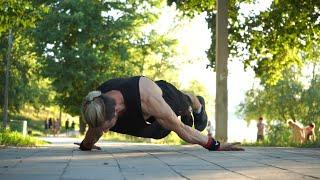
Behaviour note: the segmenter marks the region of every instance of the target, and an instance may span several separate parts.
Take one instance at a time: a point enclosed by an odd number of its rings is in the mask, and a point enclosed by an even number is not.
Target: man
[[[185,94],[178,90],[171,84],[165,81],[153,81],[145,77],[136,76],[138,77],[112,79],[104,83],[96,89],[99,91],[93,91],[88,94],[85,99],[82,108],[83,119],[88,123],[89,128],[83,141],[79,145],[81,150],[101,149],[94,145],[98,140],[102,136],[103,132],[112,131],[125,134],[141,137],[160,139],[168,135],[173,130],[182,139],[192,144],[198,144],[209,150],[215,151],[218,150],[244,150],[233,145],[235,144],[228,144],[220,145],[220,143],[211,137],[206,136],[200,133],[207,126],[207,117],[205,109],[205,103],[203,97]],[[193,122],[196,129],[192,128]],[[177,118],[181,115],[181,121]],[[194,122],[192,118],[191,113],[193,114]]]
[[[257,142],[262,141],[264,140],[264,136],[265,130],[266,125],[263,123],[263,118],[261,117],[260,116],[257,124],[257,130],[258,128],[257,135]]]

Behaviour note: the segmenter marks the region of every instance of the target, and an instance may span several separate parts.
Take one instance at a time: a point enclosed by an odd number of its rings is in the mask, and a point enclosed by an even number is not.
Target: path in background
[[[21,179],[25,180],[44,179],[120,179],[135,179],[139,180],[144,179],[232,179],[320,179],[320,149],[277,148],[248,148],[243,152],[210,152],[197,145],[179,146],[158,145],[146,144],[101,142],[102,151],[79,151],[77,147],[71,143],[80,140],[72,138],[49,138],[54,144],[39,148],[11,148],[0,149],[0,179]]]

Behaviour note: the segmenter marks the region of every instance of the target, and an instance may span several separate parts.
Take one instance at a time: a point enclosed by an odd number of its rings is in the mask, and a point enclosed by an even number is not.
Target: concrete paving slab
[[[21,179],[25,180],[42,179],[111,179],[129,180],[134,179],[140,180],[145,179],[219,179],[270,179],[274,180],[279,179],[320,179],[320,149],[288,148],[279,148],[247,147],[245,152],[210,152],[197,145],[176,146],[130,143],[98,142],[102,149],[101,151],[81,151],[72,143],[80,140],[72,139],[68,141],[61,139],[61,143],[57,140],[52,144],[45,147],[35,148],[21,148],[9,147],[0,149],[0,179]]]

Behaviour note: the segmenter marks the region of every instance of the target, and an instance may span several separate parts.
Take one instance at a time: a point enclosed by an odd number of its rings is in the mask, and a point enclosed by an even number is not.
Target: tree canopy
[[[56,0],[49,3],[49,13],[43,15],[43,19],[38,23],[34,35],[36,41],[38,57],[41,57],[40,61],[43,66],[40,71],[42,75],[51,79],[53,87],[57,93],[57,101],[68,112],[74,115],[79,115],[79,106],[84,96],[103,82],[113,77],[129,76],[141,74],[147,69],[157,70],[162,71],[166,66],[167,58],[175,53],[170,47],[175,45],[175,41],[159,35],[154,31],[148,32],[142,30],[145,26],[156,21],[158,17],[158,9],[162,4],[161,0],[144,1],[134,0],[125,2],[119,1],[80,1],[70,0],[66,1]],[[155,77],[162,73],[155,73]]]
[[[47,9],[41,1],[29,1],[9,0],[0,2],[0,15],[1,13],[0,22],[0,56],[2,67],[0,70],[0,81],[4,82],[5,78],[5,67],[9,69],[10,73],[9,96],[9,109],[17,111],[26,103],[33,104],[36,108],[42,103],[47,102],[47,93],[49,90],[43,85],[46,83],[40,82],[38,71],[39,64],[37,60],[35,53],[32,51],[34,44],[32,40],[28,34],[27,30],[34,27],[36,22],[40,17],[41,12],[45,12]],[[7,36],[11,29],[13,33],[13,43],[10,67],[6,67],[5,62],[6,58],[5,57],[8,50],[8,40]],[[1,97],[4,93],[4,83],[1,83],[0,86]],[[3,107],[3,100],[4,98],[0,98],[0,107]]]

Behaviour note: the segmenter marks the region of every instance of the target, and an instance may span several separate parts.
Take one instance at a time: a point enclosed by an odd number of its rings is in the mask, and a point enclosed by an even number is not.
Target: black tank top
[[[135,136],[139,136],[141,129],[145,128],[147,125],[143,117],[141,107],[141,102],[139,88],[139,80],[141,76],[137,76],[133,77],[127,78],[122,78],[112,79],[107,81],[98,87],[97,89],[103,93],[105,93],[112,90],[116,90],[120,91],[124,99],[124,103],[126,108],[124,113],[120,116],[118,118],[115,126],[110,129],[112,131],[124,134],[134,135]]]
[[[124,113],[119,116],[115,125],[115,126],[110,129],[112,131],[124,134],[127,134],[135,136],[144,137],[141,133],[148,126],[155,121],[155,118],[152,116],[145,121],[142,114],[140,93],[139,88],[139,81],[141,76],[134,76],[136,77],[111,79],[100,85],[97,89],[103,93],[105,93],[112,90],[116,90],[120,91],[124,99],[124,103],[126,108]],[[160,80],[155,82],[162,90],[164,99],[175,113],[178,116],[184,114],[189,111],[189,107],[191,104],[190,99],[171,84],[165,81]]]

